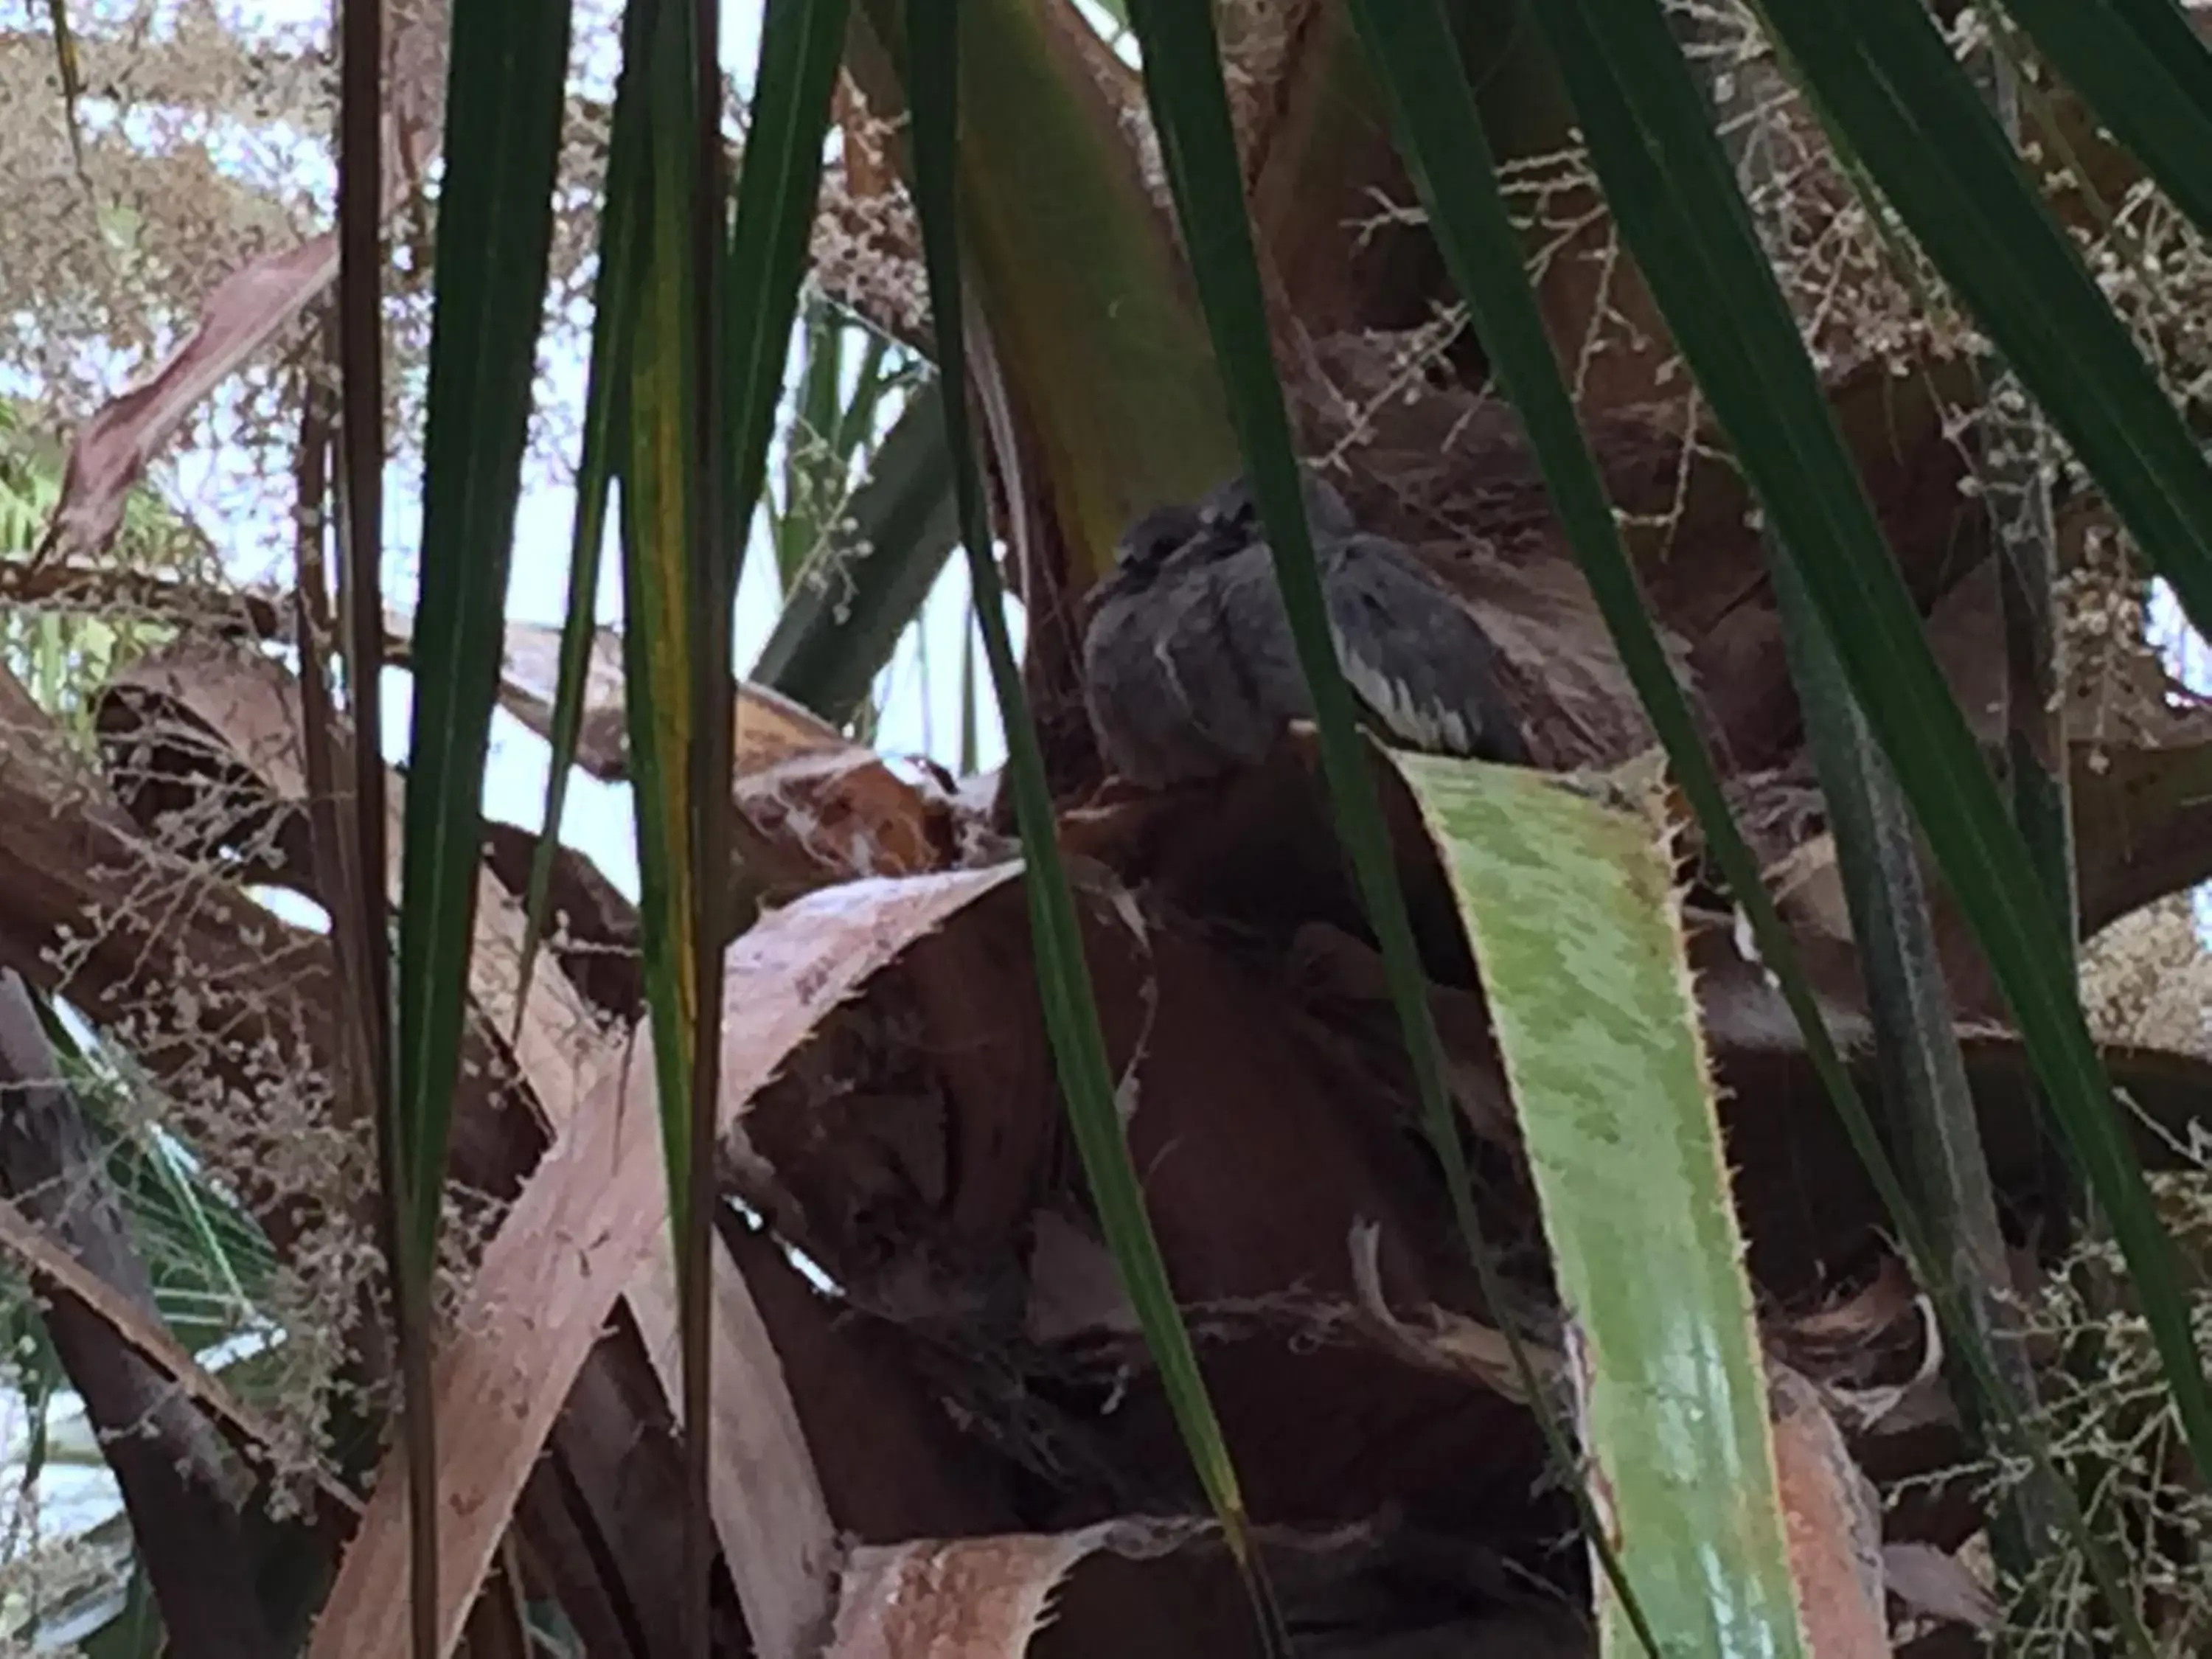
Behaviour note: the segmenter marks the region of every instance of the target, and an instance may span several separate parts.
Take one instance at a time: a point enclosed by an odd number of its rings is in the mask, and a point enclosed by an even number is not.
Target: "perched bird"
[[[1099,585],[1084,652],[1088,706],[1102,753],[1115,772],[1152,787],[1217,773],[1262,759],[1291,720],[1313,718],[1310,696],[1297,656],[1269,550],[1249,492],[1241,478],[1216,489],[1197,508],[1165,507],[1140,519],[1121,539],[1115,571]],[[1517,720],[1497,686],[1498,650],[1479,623],[1405,547],[1358,530],[1342,497],[1322,480],[1305,476],[1306,508],[1339,662],[1369,721],[1391,740],[1418,749],[1522,763],[1527,757]]]

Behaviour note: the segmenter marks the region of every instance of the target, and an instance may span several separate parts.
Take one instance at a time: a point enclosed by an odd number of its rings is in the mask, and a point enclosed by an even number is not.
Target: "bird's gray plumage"
[[[1116,571],[1101,584],[1085,641],[1085,677],[1091,720],[1108,764],[1129,780],[1152,786],[1216,773],[1264,758],[1291,720],[1312,718],[1312,704],[1282,604],[1271,551],[1243,479],[1212,490],[1196,509],[1164,508],[1139,520],[1122,539]],[[1341,496],[1310,472],[1304,477],[1307,516],[1317,556],[1331,632],[1346,678],[1372,722],[1394,740],[1414,748],[1520,762],[1527,759],[1516,719],[1498,688],[1498,653],[1482,627],[1405,547],[1358,531]]]
[[[1205,527],[1196,509],[1177,506],[1159,508],[1133,523],[1116,548],[1116,568],[1094,589],[1085,641],[1084,661],[1087,711],[1103,756],[1113,771],[1139,782],[1162,783],[1220,769],[1203,736],[1193,732],[1192,703],[1174,667],[1174,639],[1184,611],[1165,568],[1170,560]]]
[[[1525,763],[1528,757],[1516,716],[1499,689],[1500,655],[1488,634],[1409,550],[1382,537],[1357,533],[1330,550],[1323,575],[1331,627],[1347,683],[1392,734],[1415,749]]]
[[[1237,543],[1264,542],[1266,532],[1247,481],[1240,475],[1211,490],[1198,504],[1200,520],[1216,538]],[[1344,498],[1332,485],[1309,469],[1300,469],[1300,482],[1310,538],[1317,554],[1325,547],[1358,533],[1358,526]]]

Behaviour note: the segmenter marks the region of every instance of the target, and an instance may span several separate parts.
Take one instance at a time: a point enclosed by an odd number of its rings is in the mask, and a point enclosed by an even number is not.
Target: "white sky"
[[[965,563],[956,553],[878,684],[878,747],[892,754],[927,754],[951,766],[957,760],[962,635],[969,617]],[[531,465],[519,506],[508,597],[511,619],[558,625],[565,617],[574,492],[562,478]],[[230,538],[223,551],[242,580],[283,580],[289,567],[287,501],[270,501],[265,524],[239,523],[236,477],[217,440],[181,452],[164,481],[187,507],[204,502],[203,525]],[[636,871],[628,790],[577,774],[571,781],[562,838],[592,857],[623,891],[635,895]],[[484,809],[492,817],[533,827],[540,823],[548,773],[546,745],[502,711],[495,715],[485,781]],[[393,463],[386,478],[385,579],[390,603],[413,607],[421,514],[420,476],[413,466]],[[756,514],[733,629],[734,662],[741,672],[756,659],[776,618],[781,602],[765,514]],[[566,429],[576,427],[587,375],[583,350],[574,344],[541,355],[541,391],[560,405]],[[742,90],[750,91],[758,45],[759,0],[724,6],[721,58]],[[221,11],[272,28],[295,27],[326,14],[323,0],[270,0],[251,7],[223,3]],[[386,679],[386,752],[396,760],[405,754],[410,680],[396,671]],[[620,546],[611,537],[603,555],[597,613],[602,624],[621,623]],[[1003,745],[978,647],[975,670],[981,679],[978,764],[988,769],[1003,760]],[[304,143],[296,149],[298,175],[327,205],[333,183],[327,155]],[[611,88],[616,67],[611,49],[586,65],[589,78]],[[270,166],[270,142],[265,130],[252,140],[263,167]],[[780,477],[781,453],[770,453],[769,477]],[[1021,619],[1016,605],[1010,619],[1018,645]],[[96,122],[103,112],[88,102],[85,118]]]
[[[957,758],[961,632],[969,611],[963,562],[956,556],[925,605],[922,628],[909,635],[887,671],[878,744],[888,751],[929,753],[949,763]],[[574,492],[563,483],[542,479],[526,491],[520,507],[509,596],[509,615],[515,620],[558,623],[564,616]],[[562,838],[593,857],[626,893],[637,890],[629,792],[579,775],[572,780]],[[541,823],[547,771],[546,747],[502,712],[495,723],[485,785],[485,810],[494,817],[532,826]],[[735,660],[741,669],[754,660],[774,624],[781,602],[764,515],[756,516],[733,630]],[[757,52],[760,8],[756,2],[724,6],[720,58],[744,91],[750,93]],[[621,613],[619,550],[611,544],[603,560],[599,614],[605,622],[618,622]],[[586,371],[580,356],[550,364],[556,394],[580,410]],[[420,526],[419,478],[400,477],[397,468],[389,483],[394,515],[407,526]],[[981,724],[979,764],[990,768],[1003,757],[994,708],[986,707]],[[395,684],[387,696],[388,721],[397,738],[405,689]],[[394,524],[394,564],[413,546],[416,532]]]

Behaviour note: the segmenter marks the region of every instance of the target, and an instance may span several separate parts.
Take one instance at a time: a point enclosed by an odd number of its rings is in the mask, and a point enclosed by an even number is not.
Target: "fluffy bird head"
[[[1247,478],[1242,474],[1212,489],[1200,502],[1198,514],[1208,529],[1241,542],[1256,539],[1263,532],[1260,514]],[[1345,539],[1355,532],[1357,527],[1349,507],[1340,492],[1309,467],[1300,467],[1300,480],[1310,532],[1317,542]]]
[[[1199,510],[1185,505],[1175,504],[1158,507],[1135,520],[1116,544],[1115,575],[1146,581],[1159,575],[1173,556],[1195,539],[1208,527]]]
[[[1110,601],[1129,599],[1154,587],[1169,574],[1169,567],[1177,556],[1207,534],[1207,527],[1198,508],[1181,504],[1168,504],[1145,514],[1127,526],[1115,544],[1114,567],[1090,586],[1081,602],[1085,615],[1094,617]]]

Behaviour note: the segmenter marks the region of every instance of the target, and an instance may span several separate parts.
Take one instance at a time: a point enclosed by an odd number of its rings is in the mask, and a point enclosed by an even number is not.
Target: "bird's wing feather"
[[[1187,720],[1179,688],[1153,649],[1158,591],[1151,586],[1127,585],[1104,594],[1095,610],[1085,640],[1084,675],[1086,708],[1102,756],[1112,771],[1137,783],[1156,786],[1188,774],[1187,758],[1176,736]]]
[[[1382,538],[1361,534],[1331,550],[1324,571],[1331,625],[1347,679],[1391,733],[1414,746],[1448,752],[1520,758],[1518,726],[1499,689],[1498,648],[1472,615],[1408,550]]]
[[[1268,580],[1265,549],[1246,546],[1227,553],[1216,550],[1178,574],[1190,608],[1177,634],[1177,661],[1191,692],[1194,720],[1224,753],[1243,763],[1256,762],[1271,749],[1288,717],[1280,704],[1280,690],[1269,664],[1267,606],[1273,602],[1272,592],[1255,586],[1255,572],[1261,581]]]
[[[1216,592],[1224,622],[1224,629],[1238,672],[1249,688],[1249,700],[1267,724],[1269,743],[1290,720],[1312,718],[1312,704],[1282,600],[1272,550],[1265,541],[1255,541],[1216,565]]]

